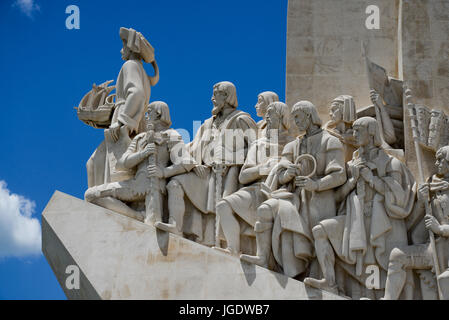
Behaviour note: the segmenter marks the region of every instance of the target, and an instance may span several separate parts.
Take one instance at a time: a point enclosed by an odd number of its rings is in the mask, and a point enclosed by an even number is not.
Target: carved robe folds
[[[272,191],[277,189],[279,176],[284,171],[287,163],[294,163],[296,158],[302,154],[310,154],[315,157],[317,164],[316,172],[312,179],[318,183],[318,190],[295,192],[294,180],[289,183],[287,190],[274,192],[272,194],[273,199],[268,200],[264,203],[270,207],[273,213],[272,250],[277,263],[282,266],[285,274],[289,277],[293,277],[304,272],[314,254],[313,239],[311,229],[322,220],[335,216],[337,209],[333,189],[345,183],[346,177],[343,146],[339,140],[324,130],[320,130],[309,137],[296,139],[285,146],[283,153],[285,160],[279,164],[277,172],[270,182]],[[268,219],[260,219],[263,221]]]
[[[146,195],[153,190],[159,192],[164,196],[166,193],[166,179],[157,179],[157,184],[156,186],[149,183],[148,172],[147,168],[149,160],[145,159],[132,160],[131,157],[138,152],[142,151],[147,145],[147,132],[143,132],[135,137],[128,146],[127,150],[118,161],[118,168],[129,171],[128,172],[134,176],[130,179],[108,183],[92,187],[87,190],[86,194],[104,194],[126,202],[133,202],[145,200]],[[171,166],[182,166],[185,171],[190,171],[194,166],[194,162],[189,156],[179,133],[175,130],[171,128],[157,133],[160,138],[163,135],[167,136],[167,141],[155,142],[157,153],[157,161],[156,165],[161,169]]]
[[[151,88],[149,80],[141,61],[137,60],[127,60],[123,65],[118,76],[116,83],[116,103],[111,125],[117,124],[119,122],[131,128],[133,132],[138,134],[145,131],[145,125],[144,116],[150,96]],[[87,163],[88,181],[88,187],[110,182],[126,180],[132,177],[127,171],[121,170],[117,170],[115,166],[117,162],[126,150],[131,140],[126,132],[122,130],[118,141],[114,142],[110,136],[109,129],[105,129],[105,139],[95,151]]]
[[[351,178],[336,191],[337,198],[344,199],[340,208],[340,215],[320,222],[336,254],[340,259],[340,265],[351,275],[360,281],[364,285],[367,276],[366,269],[369,265],[379,266],[381,278],[380,289],[384,288],[389,256],[393,248],[407,245],[407,232],[404,220],[412,211],[415,195],[414,178],[409,170],[402,162],[386,153],[383,149],[375,148],[370,152],[369,160],[362,161],[357,150],[354,154],[353,160],[348,163],[348,172],[351,172],[350,167],[363,163],[372,172],[373,178],[369,184],[360,174],[357,180]]]
[[[274,143],[265,137],[259,139],[252,144],[249,150],[245,163],[242,168],[240,173],[239,180],[241,184],[247,184],[247,175],[246,170],[251,170],[252,168],[259,167],[259,171],[260,177],[249,185],[242,188],[236,192],[222,199],[227,202],[236,214],[251,227],[251,232],[254,227],[256,219],[256,212],[258,207],[267,199],[267,195],[261,191],[261,186],[267,177],[272,168],[279,162],[282,149],[286,141],[293,140],[288,136],[281,136],[279,140],[279,144]],[[265,164],[267,167],[260,167]]]
[[[238,178],[241,166],[244,162],[249,145],[255,140],[257,128],[250,115],[239,110],[235,110],[219,123],[215,117],[208,118],[198,131],[195,137],[188,147],[193,158],[199,164],[205,165],[207,177],[203,179],[199,177],[193,172],[172,177],[172,183],[178,183],[184,191],[185,195],[193,206],[190,211],[190,215],[186,215],[183,232],[195,235],[199,241],[207,245],[215,244],[213,233],[215,221],[216,189],[216,175],[213,171],[213,163],[223,163],[228,167],[222,179],[222,196],[228,196],[239,189]],[[210,214],[214,215],[206,216],[204,224],[202,214]],[[237,136],[236,140],[232,139],[232,135]]]

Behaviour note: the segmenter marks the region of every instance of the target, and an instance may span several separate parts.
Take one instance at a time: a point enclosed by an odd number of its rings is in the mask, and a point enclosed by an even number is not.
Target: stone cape
[[[56,191],[47,205],[42,215],[42,249],[62,288],[69,299],[227,299],[279,299],[335,300],[343,298],[324,291],[308,287],[301,282],[257,266],[244,263],[236,258],[183,238],[157,230],[151,226],[60,192]],[[80,289],[68,289],[66,285],[67,277],[66,268],[71,265],[79,266],[80,272]]]

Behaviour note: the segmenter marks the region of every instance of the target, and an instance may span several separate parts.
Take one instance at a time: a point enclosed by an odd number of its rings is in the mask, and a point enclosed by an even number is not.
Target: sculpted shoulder
[[[387,154],[387,155],[390,159],[389,163],[389,167],[390,167],[392,171],[401,171],[401,170],[404,166],[404,164],[398,159],[392,156]]]
[[[239,111],[237,118],[238,121],[241,122],[245,123],[248,127],[252,128],[257,129],[257,125],[256,123],[248,113],[241,111]]]
[[[183,140],[182,139],[182,137],[180,133],[174,129],[172,128],[170,128],[164,131],[164,133],[168,135],[170,137],[170,141],[175,141],[175,142]]]
[[[136,60],[132,60],[132,59],[124,62],[122,66],[122,69],[130,70],[131,69],[138,69],[141,65],[141,63]]]
[[[285,145],[283,150],[283,154],[293,154],[297,144],[297,140],[296,139],[290,142]]]
[[[331,134],[326,130],[323,130],[323,141],[326,147],[326,150],[343,149],[344,148],[342,143],[338,138]]]

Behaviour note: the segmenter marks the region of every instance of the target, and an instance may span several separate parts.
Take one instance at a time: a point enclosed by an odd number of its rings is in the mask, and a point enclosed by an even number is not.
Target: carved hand
[[[362,167],[360,172],[363,178],[366,182],[371,183],[373,182],[373,175],[370,169],[364,166],[365,167]]]
[[[200,165],[198,165],[193,169],[195,173],[199,178],[204,179],[207,177],[206,170],[206,166]]]
[[[318,183],[310,178],[306,177],[302,177],[300,176],[295,178],[295,184],[297,187],[301,187],[308,191],[314,191],[318,189]]]
[[[143,151],[141,151],[142,158],[146,158],[150,155],[156,153],[156,147],[154,143],[151,143],[147,145]]]
[[[163,170],[158,167],[159,166],[153,165],[148,165],[147,167],[148,173],[148,177],[152,177],[163,178],[165,177],[164,174]]]
[[[441,226],[439,222],[438,222],[436,218],[430,215],[426,215],[425,218],[425,227],[429,230],[430,230],[435,234],[439,235],[441,232]]]
[[[285,171],[286,177],[286,178],[290,179],[294,178],[297,174],[297,166],[293,164],[290,164],[287,168],[286,173]]]
[[[112,124],[109,128],[111,136],[114,142],[117,142],[119,138],[121,126],[121,124],[117,122],[117,123]]]
[[[358,165],[353,165],[349,167],[351,168],[350,169],[352,177],[355,180],[353,181],[357,181],[359,179],[360,173],[360,166]]]
[[[279,163],[279,160],[277,159],[270,159],[269,161],[265,162],[265,163],[260,165],[260,168],[269,173],[274,166],[278,163]]]
[[[417,196],[418,200],[420,203],[424,203],[428,201],[429,197],[429,188],[428,184],[420,184],[418,188]]]
[[[371,90],[370,93],[370,98],[373,104],[375,105],[379,105],[379,95],[375,90]]]

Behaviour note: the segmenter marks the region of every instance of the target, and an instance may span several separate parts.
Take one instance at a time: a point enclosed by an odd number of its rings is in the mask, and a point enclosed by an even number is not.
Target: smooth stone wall
[[[329,117],[328,107],[333,99],[339,95],[344,94],[353,95],[357,108],[371,105],[365,62],[362,56],[362,41],[368,42],[368,55],[372,61],[384,67],[392,77],[398,77],[398,20],[399,0],[288,0],[287,32],[286,93],[287,104],[291,106],[299,100],[309,100],[316,105],[323,120],[327,121]],[[365,11],[369,5],[377,5],[380,9],[380,30],[368,30],[365,26],[365,21],[368,16]]]

